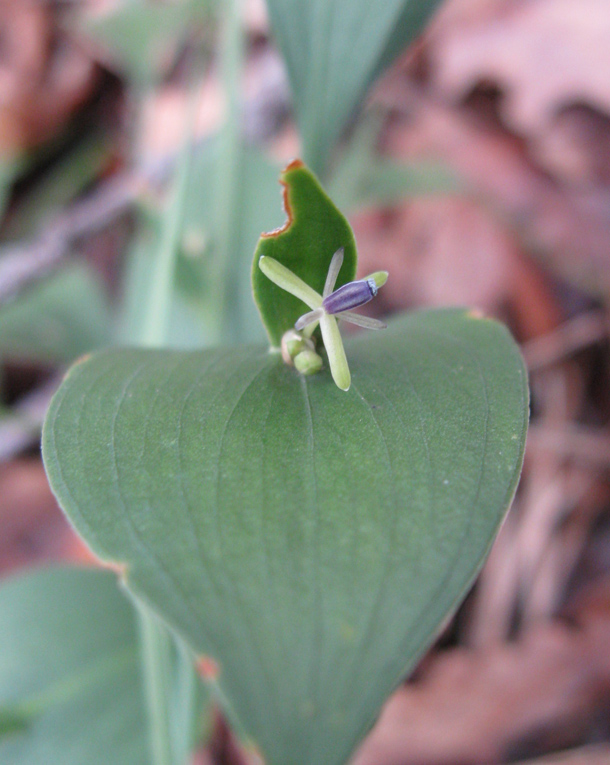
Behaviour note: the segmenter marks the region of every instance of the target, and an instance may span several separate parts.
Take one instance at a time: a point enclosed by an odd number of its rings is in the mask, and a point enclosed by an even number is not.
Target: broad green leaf
[[[283,227],[262,235],[256,248],[252,268],[252,283],[255,299],[272,345],[278,347],[285,332],[293,327],[296,320],[309,309],[304,303],[271,282],[260,270],[258,264],[262,256],[272,257],[299,277],[317,292],[322,293],[331,259],[339,248],[344,248],[344,261],[336,283],[336,288],[355,278],[356,268],[356,249],[353,233],[347,221],[323,190],[314,175],[299,160],[295,160],[282,171],[281,182],[284,187],[284,203],[287,219]]]
[[[517,347],[502,325],[458,309],[415,313],[393,322],[386,332],[361,334],[345,343],[353,378],[348,394],[337,389],[326,370],[306,379],[264,347],[248,346],[191,352],[123,349],[103,352],[74,366],[52,402],[43,433],[43,455],[53,491],[76,528],[99,556],[125,566],[127,586],[154,607],[203,656],[210,656],[218,667],[217,683],[269,765],[341,765],[365,734],[389,693],[413,665],[466,592],[479,569],[513,495],[522,462],[528,410],[526,374]]]
[[[117,587],[116,575],[96,569],[57,568],[38,571],[4,581],[0,586],[0,761],[5,765],[105,765],[109,762],[118,765],[148,765],[146,723],[137,649],[137,628],[134,609]]]
[[[267,0],[271,24],[287,66],[298,124],[301,131],[305,161],[320,175],[325,173],[333,146],[372,82],[422,30],[426,22],[440,4],[441,0],[386,0],[377,3],[370,0]]]
[[[33,286],[13,301],[0,307],[0,357],[11,357],[46,362],[70,362],[83,353],[107,344],[110,337],[110,317],[103,289],[88,267],[80,264],[67,267],[39,284]]]

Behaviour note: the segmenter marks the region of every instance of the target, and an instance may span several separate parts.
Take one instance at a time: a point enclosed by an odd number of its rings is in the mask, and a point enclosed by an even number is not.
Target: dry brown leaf
[[[432,158],[445,162],[478,191],[481,199],[489,210],[512,229],[519,239],[538,253],[542,262],[558,263],[565,277],[593,290],[600,290],[608,280],[610,263],[608,243],[610,239],[609,197],[606,188],[597,188],[590,191],[566,189],[540,171],[523,144],[500,127],[480,119],[476,110],[455,107],[438,100],[432,86],[414,86],[410,71],[402,70],[387,78],[378,92],[378,99],[406,118],[393,120],[386,134],[386,149],[389,155],[404,158]]]
[[[592,745],[572,750],[569,750],[533,760],[521,761],[514,765],[607,765],[610,761],[610,746],[606,745]]]
[[[504,93],[503,112],[508,124],[518,133],[529,135],[541,133],[557,113],[566,106],[585,103],[610,115],[610,81],[607,74],[610,69],[610,11],[607,0],[532,0],[497,4],[495,17],[471,15],[465,23],[441,24],[435,35],[431,53],[436,74],[437,86],[448,95],[462,97],[481,81],[496,83]]]
[[[393,275],[384,289],[384,299],[394,309],[415,305],[465,305],[480,309],[486,313],[496,313],[505,301],[511,286],[511,260],[514,248],[510,240],[498,225],[479,207],[465,199],[432,198],[417,200],[399,209],[392,215],[379,218],[379,226],[373,229],[367,223],[371,216],[355,218],[354,225],[359,247],[363,274],[383,264]],[[367,233],[386,240],[368,243]]]
[[[589,730],[593,714],[603,701],[610,701],[610,613],[606,610],[602,616],[585,620],[583,626],[571,627],[561,623],[550,623],[533,629],[516,644],[501,643],[479,651],[455,649],[440,653],[429,662],[423,675],[418,681],[400,689],[386,706],[378,723],[353,761],[354,765],[489,765],[517,751],[529,748],[539,752],[575,743]]]
[[[92,562],[91,554],[76,536],[67,523],[50,491],[41,461],[37,459],[22,459],[0,467],[0,527],[2,531],[0,538],[0,572],[6,573],[13,569],[46,561],[67,559]]]
[[[606,0],[451,0],[443,6],[420,51],[381,83],[376,97],[394,110],[385,145],[390,156],[443,159],[478,190],[486,206],[512,227],[522,243],[571,282],[598,293],[606,291],[610,276],[610,83],[606,75],[610,62],[610,6]]]
[[[142,133],[140,137],[141,144],[139,148],[142,156],[152,159],[170,154],[183,144],[190,105],[190,96],[184,87],[176,84],[169,84],[154,91],[144,106]],[[209,135],[218,129],[222,120],[225,106],[221,85],[217,77],[207,76],[201,86],[201,90],[198,96],[197,113],[195,123],[195,135],[200,136]]]
[[[268,32],[269,26],[267,8],[264,0],[245,0],[244,7],[244,24],[250,35],[257,36],[266,36]]]
[[[476,3],[450,2],[441,14],[429,37],[427,53],[430,60],[434,90],[449,102],[455,103],[463,99],[482,83],[500,90],[500,113],[506,127],[527,140],[530,152],[544,168],[568,183],[589,186],[597,181],[608,183],[610,174],[610,83],[605,75],[610,66],[610,8],[605,0],[533,0],[527,3],[516,0],[503,0],[478,7]]]
[[[513,236],[501,222],[477,203],[464,198],[431,197],[419,199],[388,210],[362,212],[351,219],[359,246],[360,270],[363,274],[381,267],[389,269],[391,276],[377,305],[381,311],[396,311],[419,305],[465,305],[475,307],[490,315],[503,316],[508,308],[516,323],[515,329],[521,338],[528,338],[552,331],[562,319],[547,281],[540,278],[539,269],[521,254]]]
[[[42,3],[23,3],[19,0],[0,3],[0,156],[11,157],[52,138],[90,95],[96,81],[94,65],[88,57],[55,27],[56,19],[50,5]]]

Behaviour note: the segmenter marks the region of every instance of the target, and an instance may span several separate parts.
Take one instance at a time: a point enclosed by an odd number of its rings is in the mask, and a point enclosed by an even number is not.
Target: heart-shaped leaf
[[[5,765],[101,765],[110,762],[120,765],[145,765],[148,761],[147,723],[138,653],[135,611],[117,587],[116,576],[109,571],[60,568],[31,573],[8,580],[0,588],[0,761]]]
[[[309,309],[305,304],[270,281],[260,270],[258,264],[261,256],[270,256],[294,273],[317,292],[322,293],[329,266],[335,252],[342,247],[344,252],[344,260],[336,282],[336,288],[354,279],[357,259],[354,236],[347,220],[328,197],[311,171],[299,160],[295,160],[285,168],[281,175],[280,180],[284,187],[284,206],[288,219],[282,228],[262,235],[255,250],[252,274],[252,285],[255,299],[272,345],[278,348],[283,334],[292,327],[298,318]]]
[[[526,374],[516,346],[503,326],[459,310],[417,313],[394,322],[386,332],[355,337],[346,344],[354,381],[348,394],[336,389],[327,371],[305,379],[262,346],[187,352],[122,349],[105,351],[74,366],[51,404],[43,436],[43,454],[53,490],[75,526],[100,556],[123,564],[128,587],[152,605],[202,655],[211,656],[218,668],[218,682],[269,765],[337,765],[345,762],[376,716],[388,694],[422,653],[441,623],[462,598],[483,561],[514,492],[522,461],[528,409]]]
[[[326,171],[329,154],[347,122],[371,83],[422,30],[425,24],[442,0],[386,0],[376,3],[369,0],[267,0],[271,24],[287,66],[297,119],[303,140],[303,153],[309,165],[319,173]]]

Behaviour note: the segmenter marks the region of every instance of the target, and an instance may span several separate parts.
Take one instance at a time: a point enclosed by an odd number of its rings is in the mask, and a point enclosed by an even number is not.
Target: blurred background
[[[371,308],[381,316],[420,306],[468,305],[506,321],[521,345],[532,378],[532,418],[523,476],[514,505],[474,589],[410,680],[398,689],[354,761],[355,765],[478,765],[505,762],[590,765],[610,762],[610,483],[608,299],[610,284],[610,5],[607,0],[445,0],[422,36],[375,80],[329,160],[323,179],[337,205],[348,214],[358,241],[361,273],[387,268],[392,277]],[[0,6],[0,571],[3,576],[52,561],[93,561],[68,526],[48,489],[39,454],[40,428],[48,402],[68,364],[84,353],[114,342],[137,342],[167,185],[186,140],[195,142],[174,276],[170,342],[183,348],[225,342],[226,325],[209,309],[209,266],[220,252],[238,252],[235,291],[231,296],[232,338],[264,341],[248,294],[249,264],[259,234],[283,223],[278,170],[301,151],[285,64],[270,31],[264,0],[244,0],[232,23],[219,0],[56,0],[4,0]],[[217,714],[201,763],[241,763],[225,724]]]

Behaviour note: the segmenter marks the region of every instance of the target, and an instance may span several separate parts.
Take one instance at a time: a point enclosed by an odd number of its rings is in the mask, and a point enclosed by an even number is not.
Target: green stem
[[[219,150],[216,174],[215,216],[217,223],[217,243],[211,278],[213,293],[216,297],[211,306],[211,314],[215,318],[218,340],[234,337],[239,333],[235,323],[239,317],[229,314],[228,306],[235,308],[235,301],[230,301],[230,289],[236,284],[235,265],[234,261],[238,243],[239,229],[237,222],[240,205],[240,181],[243,147],[241,125],[241,81],[244,45],[241,12],[241,0],[226,0],[223,14],[221,40],[221,73],[226,101],[225,123],[219,137]]]
[[[197,692],[191,686],[195,681],[194,666],[186,667],[186,657],[178,658],[179,673],[178,688],[174,687],[175,669],[173,639],[167,629],[151,612],[145,604],[139,602],[141,649],[149,723],[151,761],[153,765],[185,765],[193,738],[186,731],[191,729],[196,706],[192,696]],[[135,342],[151,347],[161,346],[168,341],[175,268],[182,232],[185,202],[190,178],[191,160],[196,115],[201,89],[200,68],[195,61],[193,81],[188,101],[184,137],[161,226],[160,241],[151,266],[151,279],[142,323],[137,337],[130,338]],[[190,686],[185,679],[189,670],[191,674]],[[188,720],[183,720],[183,714],[188,715]]]
[[[193,735],[193,721],[197,704],[197,680],[190,652],[178,644],[177,669],[174,665],[172,637],[144,604],[139,604],[143,666],[150,726],[150,744],[153,765],[183,765],[190,752]],[[222,67],[227,103],[227,117],[225,129],[221,135],[217,175],[216,214],[219,225],[218,245],[211,276],[212,292],[216,297],[211,308],[217,319],[217,341],[231,332],[227,311],[228,293],[232,279],[232,256],[236,249],[236,211],[239,205],[241,158],[240,82],[242,67],[243,41],[240,0],[227,0],[223,17]],[[146,306],[139,336],[131,340],[154,347],[164,344],[168,338],[175,265],[182,231],[184,204],[189,182],[191,152],[199,86],[198,81],[191,95],[184,139],[162,224],[159,246],[151,266],[151,277]]]
[[[152,614],[146,606],[139,604],[141,646],[143,662],[145,692],[149,721],[149,735],[151,759],[152,765],[173,765],[172,742],[169,703],[171,696],[172,660],[172,648],[171,639],[167,630]]]
[[[173,736],[174,747],[173,747],[175,762],[183,765],[187,762],[195,742],[197,732],[196,717],[198,709],[200,681],[195,669],[195,661],[191,650],[180,640],[176,640],[176,645],[178,650],[177,661],[175,695],[175,708]]]
[[[184,137],[170,191],[168,205],[163,216],[160,239],[155,259],[152,265],[152,274],[146,308],[142,325],[142,333],[139,339],[142,345],[155,347],[167,343],[176,262],[183,226],[185,202],[191,173],[193,140],[195,121],[200,95],[201,84],[197,76],[189,96]]]

